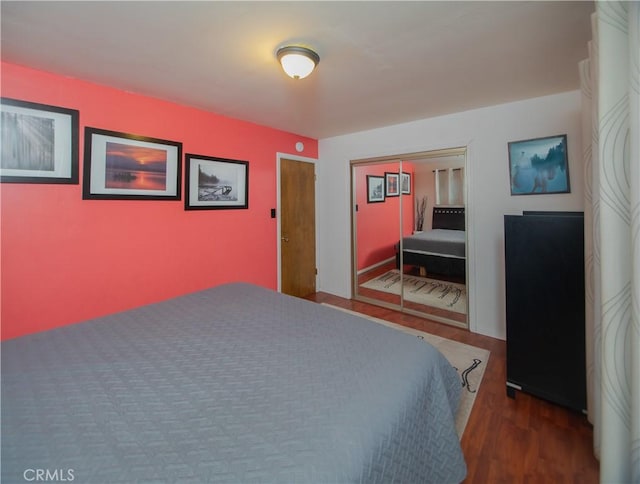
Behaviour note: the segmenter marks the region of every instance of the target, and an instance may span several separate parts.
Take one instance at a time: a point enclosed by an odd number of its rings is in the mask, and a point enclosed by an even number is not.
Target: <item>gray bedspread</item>
[[[453,420],[461,388],[456,372],[439,352],[421,339],[337,310],[248,284],[233,283],[79,324],[2,342],[2,483],[16,483],[35,476],[38,470],[79,483],[205,482],[342,483],[352,482],[447,483],[460,482],[467,472]]]
[[[403,250],[413,252],[446,257],[465,258],[465,251],[466,235],[465,231],[444,229],[435,229],[422,232],[403,238]]]

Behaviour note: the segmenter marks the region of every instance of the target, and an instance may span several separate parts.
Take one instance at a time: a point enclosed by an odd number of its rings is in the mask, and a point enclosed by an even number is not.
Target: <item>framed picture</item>
[[[407,173],[402,173],[400,178],[401,182],[401,190],[402,194],[411,194],[411,174]]]
[[[385,172],[385,196],[390,197],[399,196],[400,192],[400,177],[399,173],[395,173]]]
[[[373,203],[384,202],[385,198],[385,179],[383,176],[367,175],[367,203]]]
[[[85,132],[84,170],[83,181],[83,199],[165,200],[181,200],[181,175],[182,143],[137,135],[86,127]]]
[[[248,179],[249,163],[244,161],[190,154],[186,154],[185,189],[185,210],[236,209],[248,209]]]
[[[78,145],[79,123],[79,114],[77,110],[18,100],[3,97],[0,102],[1,110],[0,182],[18,183],[79,184],[78,170],[79,160]]]
[[[570,183],[567,150],[567,135],[562,135],[511,142],[508,143],[511,195],[570,193]]]

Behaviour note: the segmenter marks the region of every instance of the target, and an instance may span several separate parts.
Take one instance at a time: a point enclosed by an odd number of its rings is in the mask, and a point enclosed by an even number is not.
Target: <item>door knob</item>
[[[289,238],[287,237],[283,237],[285,236],[281,237],[281,240],[285,242],[288,242],[289,240]]]

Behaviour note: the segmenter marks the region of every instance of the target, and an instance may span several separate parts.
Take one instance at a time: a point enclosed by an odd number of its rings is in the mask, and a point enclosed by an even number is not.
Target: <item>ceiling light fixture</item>
[[[295,79],[302,79],[311,74],[320,61],[319,55],[309,48],[298,46],[286,46],[279,49],[276,54],[279,61],[286,74]]]

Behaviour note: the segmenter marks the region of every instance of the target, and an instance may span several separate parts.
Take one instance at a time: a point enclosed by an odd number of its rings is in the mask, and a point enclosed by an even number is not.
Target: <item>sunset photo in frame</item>
[[[508,147],[511,195],[570,193],[570,183],[567,150],[567,135],[562,135],[510,142]]]
[[[185,210],[239,209],[248,209],[248,181],[249,163],[245,161],[191,154],[185,154]]]
[[[155,138],[87,127],[85,133],[84,173],[83,186],[83,199],[167,200],[181,200],[181,173],[182,143]]]
[[[79,160],[78,135],[79,127],[79,114],[77,110],[1,97],[0,182],[8,183],[79,184],[78,170]]]
[[[400,196],[400,174],[391,172],[385,172],[385,196],[389,197]]]

